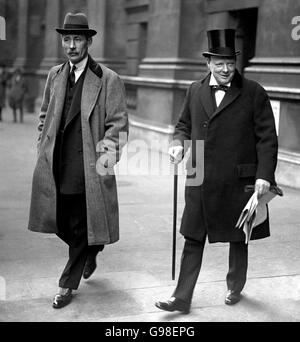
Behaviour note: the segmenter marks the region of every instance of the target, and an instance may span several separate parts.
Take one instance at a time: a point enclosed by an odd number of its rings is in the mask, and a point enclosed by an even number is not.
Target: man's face
[[[211,57],[209,61],[208,62],[208,66],[212,74],[213,74],[219,85],[225,85],[231,82],[233,79],[236,69],[236,59],[234,58]]]
[[[74,64],[78,64],[80,62],[88,55],[88,49],[92,42],[92,38],[88,38],[84,35],[75,35],[69,34],[71,35],[63,35],[62,38],[62,45],[65,53],[70,62]]]

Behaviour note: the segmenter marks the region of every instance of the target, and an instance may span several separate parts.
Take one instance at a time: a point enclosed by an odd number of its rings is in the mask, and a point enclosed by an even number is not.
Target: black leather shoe
[[[53,308],[58,309],[62,308],[66,306],[71,303],[72,297],[72,290],[70,289],[69,288],[65,294],[58,294],[54,297],[53,304]]]
[[[231,290],[229,290],[226,295],[225,300],[225,304],[228,305],[233,305],[237,303],[241,300],[241,296],[240,292],[235,292]]]
[[[190,304],[180,299],[175,298],[171,298],[170,300],[163,302],[156,302],[155,305],[158,308],[162,310],[170,312],[179,311],[185,314],[188,314],[190,311]]]
[[[83,274],[83,278],[86,280],[90,278],[96,269],[97,267],[96,258],[92,258],[94,259],[88,259],[85,265]]]

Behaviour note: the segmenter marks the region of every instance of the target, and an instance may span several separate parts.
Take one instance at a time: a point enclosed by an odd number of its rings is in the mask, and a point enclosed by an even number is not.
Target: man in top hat
[[[194,168],[198,163],[197,158],[199,154],[195,149],[196,141],[204,141],[204,162],[204,177],[201,185],[191,182],[194,175],[189,174],[185,197],[186,203],[181,226],[181,233],[185,238],[185,244],[182,256],[180,272],[176,289],[169,300],[155,303],[157,307],[166,311],[179,311],[185,313],[189,313],[194,290],[201,267],[206,238],[211,243],[229,243],[229,270],[226,278],[228,291],[225,298],[225,303],[230,306],[240,301],[242,291],[246,282],[248,263],[248,246],[245,242],[244,231],[235,228],[241,213],[252,194],[245,191],[245,186],[254,185],[259,197],[263,196],[275,182],[275,171],[277,163],[278,143],[273,114],[268,96],[263,88],[257,83],[243,77],[236,69],[237,52],[235,48],[235,30],[225,29],[208,31],[209,51],[203,54],[207,59],[207,64],[210,72],[204,80],[192,84],[188,90],[169,153],[172,162],[176,164],[181,162],[185,153],[186,140],[191,142],[191,161]],[[267,238],[270,234],[269,218],[253,231],[252,240]]]
[[[66,63],[54,67],[50,70],[45,88],[39,121],[38,158],[33,179],[29,227],[30,231],[56,234],[69,245],[69,259],[59,281],[59,291],[53,302],[53,307],[57,309],[64,307],[71,302],[73,290],[77,290],[82,276],[87,280],[96,269],[96,256],[107,245],[117,242],[119,238],[119,225],[117,187],[113,167],[120,159],[121,151],[127,140],[128,124],[124,85],[117,74],[106,67],[95,62],[87,52],[92,44],[92,38],[97,32],[89,28],[87,17],[83,13],[73,14],[66,14],[63,28],[55,29],[61,36],[63,49],[68,60]]]

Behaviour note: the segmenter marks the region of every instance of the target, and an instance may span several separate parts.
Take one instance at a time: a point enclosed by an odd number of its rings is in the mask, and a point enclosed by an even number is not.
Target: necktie
[[[228,86],[220,85],[215,85],[211,86],[213,90],[217,91],[221,90],[222,91],[227,92],[229,88]]]
[[[73,86],[74,88],[75,82],[75,73],[76,67],[74,64],[71,70],[71,72],[69,76],[69,81],[71,89]]]

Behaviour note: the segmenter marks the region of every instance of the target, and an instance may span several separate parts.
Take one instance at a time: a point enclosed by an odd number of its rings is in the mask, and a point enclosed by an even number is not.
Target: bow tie
[[[210,87],[212,88],[212,89],[216,91],[222,90],[221,91],[227,92],[229,88],[229,86],[221,85],[214,85]]]

